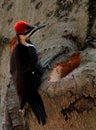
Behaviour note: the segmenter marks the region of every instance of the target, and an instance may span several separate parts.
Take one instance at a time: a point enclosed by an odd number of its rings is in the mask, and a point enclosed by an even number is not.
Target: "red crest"
[[[26,30],[29,25],[28,23],[23,21],[18,21],[20,22],[16,22],[14,26],[14,30],[15,30],[17,34],[23,34]]]

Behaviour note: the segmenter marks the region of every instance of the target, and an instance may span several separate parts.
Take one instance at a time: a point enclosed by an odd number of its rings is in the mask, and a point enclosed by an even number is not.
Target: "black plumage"
[[[40,63],[36,49],[32,44],[25,44],[29,46],[26,46],[20,43],[18,43],[15,47],[12,53],[10,61],[10,71],[12,75],[14,83],[15,86],[19,97],[20,105],[20,109],[23,109],[24,105],[25,107],[26,102],[31,105],[32,111],[33,111],[35,115],[38,120],[38,122],[43,124],[43,126],[46,122],[46,114],[43,102],[41,97],[39,93],[38,92],[38,88],[40,84],[41,80],[42,72],[43,68]]]

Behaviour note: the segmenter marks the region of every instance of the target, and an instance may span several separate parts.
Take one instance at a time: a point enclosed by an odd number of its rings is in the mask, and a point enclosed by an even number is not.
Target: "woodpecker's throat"
[[[20,43],[26,46],[27,42],[25,42],[29,40],[29,38],[25,35],[20,35],[18,36],[19,38]]]

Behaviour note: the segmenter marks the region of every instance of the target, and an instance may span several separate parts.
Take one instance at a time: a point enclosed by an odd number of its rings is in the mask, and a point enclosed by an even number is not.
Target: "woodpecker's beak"
[[[45,27],[45,25],[39,25],[37,26],[33,26],[28,29],[24,34],[25,35],[30,38],[36,31]]]

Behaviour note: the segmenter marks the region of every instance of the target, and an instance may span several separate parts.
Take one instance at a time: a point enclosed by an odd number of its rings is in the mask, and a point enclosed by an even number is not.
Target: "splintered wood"
[[[55,64],[54,65],[52,69],[49,74],[48,79],[49,82],[55,82],[59,81],[59,80],[67,75],[80,65],[81,58],[80,57],[80,53],[76,53],[78,54],[74,54],[69,57],[67,61],[63,62],[62,62]]]

